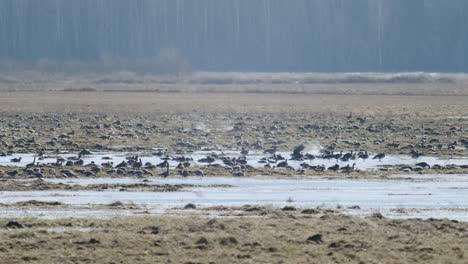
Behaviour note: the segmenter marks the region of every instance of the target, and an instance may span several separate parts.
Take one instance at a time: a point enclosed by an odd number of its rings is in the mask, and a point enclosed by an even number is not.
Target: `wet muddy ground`
[[[180,209],[188,205],[187,209],[225,207],[227,208],[246,205],[262,206],[266,205],[276,208],[287,206],[294,206],[300,208],[329,208],[336,209],[345,214],[366,216],[377,212],[388,218],[446,218],[455,220],[468,221],[468,204],[464,198],[468,196],[468,177],[464,175],[420,175],[414,178],[402,175],[393,175],[386,180],[316,179],[312,180],[298,179],[291,180],[260,178],[212,178],[158,179],[146,180],[126,178],[18,180],[11,180],[0,182],[0,209],[3,217],[43,217],[47,218],[66,217],[80,217],[88,211],[88,217],[107,218],[119,215],[160,215],[170,213],[181,213]],[[222,211],[214,210],[209,214],[222,216]],[[40,210],[29,210],[39,206]],[[64,214],[56,214],[62,210]]]

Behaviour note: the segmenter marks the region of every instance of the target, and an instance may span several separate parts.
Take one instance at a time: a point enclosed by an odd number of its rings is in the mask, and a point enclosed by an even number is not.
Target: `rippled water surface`
[[[236,206],[246,204],[280,206],[291,205],[304,208],[321,206],[334,208],[338,206],[344,208],[355,206],[359,206],[360,210],[348,210],[352,214],[364,214],[377,211],[381,212],[391,217],[402,217],[406,218],[421,217],[450,218],[468,221],[468,186],[467,175],[420,175],[416,177],[426,177],[440,180],[434,181],[375,180],[287,180],[244,178],[198,178],[176,179],[152,179],[148,184],[193,184],[201,187],[185,189],[177,192],[127,192],[105,191],[30,191],[26,192],[10,191],[0,192],[0,203],[13,203],[31,200],[46,201],[50,202],[57,201],[70,205],[79,206],[109,204],[116,201],[136,204],[142,208],[156,213],[176,207],[181,207],[188,203],[193,203],[199,206],[211,206],[215,205]],[[138,179],[51,179],[47,181],[56,183],[60,182],[71,184],[122,184],[143,183]],[[11,210],[3,215],[28,216],[28,210],[15,213]],[[113,211],[111,215],[119,214],[132,215],[133,211]],[[106,213],[90,210],[89,215],[97,215]],[[203,187],[211,185],[228,185],[232,187]],[[87,214],[77,211],[76,216]],[[73,216],[73,212],[69,212],[64,215]],[[38,213],[31,210],[31,214],[35,215]],[[47,215],[47,211],[39,213]]]

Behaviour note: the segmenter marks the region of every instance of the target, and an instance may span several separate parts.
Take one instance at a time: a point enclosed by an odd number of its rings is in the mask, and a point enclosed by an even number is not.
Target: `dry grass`
[[[397,115],[440,116],[462,116],[468,114],[468,96],[399,96],[353,95],[284,94],[218,93],[157,93],[135,92],[66,92],[0,92],[0,112],[27,113],[51,112],[64,113],[70,112],[87,113],[186,113],[194,112],[225,113],[286,113],[343,115],[353,112],[357,114],[393,116]]]
[[[159,218],[121,218],[108,220],[18,220],[24,228],[10,229],[0,228],[0,257],[5,263],[178,263],[332,263],[466,263],[466,254],[468,247],[467,224],[448,221],[392,220],[374,218],[357,218],[328,214],[321,217],[311,217],[298,211],[273,211],[265,215],[257,217],[222,219],[158,217]],[[64,232],[57,233],[49,228],[63,228]],[[0,220],[0,226],[6,226],[9,220]],[[84,233],[75,228],[84,228]]]

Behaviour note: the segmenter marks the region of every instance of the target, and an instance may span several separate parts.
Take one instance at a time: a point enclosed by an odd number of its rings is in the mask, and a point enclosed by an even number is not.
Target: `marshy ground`
[[[332,263],[465,263],[468,249],[467,223],[444,220],[398,220],[384,219],[377,215],[366,218],[351,217],[331,212],[322,212],[314,210],[302,210],[297,211],[293,208],[284,208],[280,210],[257,208],[245,208],[250,211],[249,216],[228,218],[182,217],[165,216],[154,218],[149,217],[115,218],[111,220],[78,219],[50,220],[20,219],[0,220],[0,253],[3,263],[159,263]]]
[[[198,79],[181,82],[145,80],[138,82],[127,76],[125,80],[101,79],[78,80],[41,77],[37,82],[3,81],[0,86],[0,153],[22,155],[76,154],[84,149],[94,153],[145,153],[152,156],[162,148],[167,156],[189,156],[198,151],[239,151],[263,152],[271,149],[291,153],[300,143],[306,147],[304,153],[320,148],[347,153],[367,152],[377,154],[431,157],[450,160],[467,158],[468,154],[468,87],[465,81],[451,82],[354,84],[338,83],[302,83],[293,78],[285,83],[264,81],[266,77],[244,83],[204,82]],[[253,209],[227,207],[219,208],[223,213],[212,220],[203,208],[192,208],[197,214],[146,216],[138,205],[118,204],[93,206],[95,210],[104,209],[134,210],[143,212],[142,216],[120,217],[111,219],[0,219],[0,259],[9,263],[131,263],[169,262],[178,263],[286,263],[336,262],[341,263],[465,263],[468,248],[467,223],[448,220],[388,219],[376,215],[372,217],[355,217],[342,214],[341,210],[311,209],[305,214],[303,208],[294,210],[260,207]],[[197,187],[190,184],[167,185],[161,184],[107,184],[82,185],[46,182],[40,178],[132,178],[156,180],[165,172],[165,168],[128,168],[118,173],[112,169],[74,164],[70,166],[34,165],[27,167],[0,166],[0,192],[19,191],[89,191],[112,192],[175,192]],[[290,168],[264,168],[209,166],[187,168],[188,174],[202,169],[206,177],[233,176],[235,172],[242,172],[242,177],[261,176],[276,179],[306,178],[387,180],[394,181],[393,173],[401,180],[419,173],[468,175],[466,165],[429,167],[422,165],[407,167],[395,166],[389,169],[340,171]],[[67,204],[39,201],[24,201],[2,204],[1,208],[23,208],[18,210],[69,208]],[[168,178],[184,178],[171,166]]]

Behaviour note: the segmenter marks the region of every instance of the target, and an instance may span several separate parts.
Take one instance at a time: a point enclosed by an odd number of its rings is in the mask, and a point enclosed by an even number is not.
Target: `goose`
[[[57,159],[55,163],[56,166],[62,166],[62,165],[66,160],[64,158],[61,157],[57,158]]]
[[[427,163],[425,162],[421,162],[414,165],[424,168],[430,168],[430,165]]]
[[[181,170],[185,169],[185,167],[181,161],[177,166],[176,169],[180,169]]]
[[[215,158],[211,156],[207,156],[206,158],[199,159],[198,162],[203,163],[208,163],[210,164],[214,162],[215,160]]]
[[[331,171],[338,171],[340,167],[338,164],[333,165],[335,166],[328,167],[328,170]]]
[[[81,157],[82,156],[88,155],[92,155],[93,154],[89,151],[84,149],[82,150],[77,154]]]
[[[167,164],[166,162],[166,171],[158,175],[165,178],[169,176],[170,175],[169,168],[169,164],[166,160]]]
[[[116,164],[116,168],[123,168],[127,167],[127,162],[123,161],[117,165]]]
[[[9,176],[14,177],[18,175],[18,171],[16,170],[12,171],[6,172]]]
[[[170,158],[169,155],[164,155],[166,156],[160,159],[163,160],[167,160],[165,161],[170,160],[171,160],[171,156]]]
[[[36,160],[36,156],[35,156],[32,163],[26,165],[26,168],[34,167],[35,165]]]
[[[349,172],[354,171],[356,165],[354,162],[352,166],[349,165],[349,164],[346,166],[341,168],[342,172],[349,173]]]
[[[243,147],[240,153],[240,154],[245,156],[249,154],[249,150],[248,150],[244,148]]]
[[[369,155],[367,151],[363,151],[365,152],[361,152],[358,154],[358,158],[364,159],[364,160],[369,158]]]
[[[61,171],[63,176],[66,177],[76,177],[76,175],[70,171],[68,170],[63,170]]]
[[[101,166],[105,168],[109,168],[107,169],[113,168],[113,162],[105,162],[107,163],[102,163]]]
[[[379,153],[373,157],[373,160],[378,159],[379,159],[380,162],[385,156],[385,154],[383,153]]]
[[[300,154],[305,148],[306,147],[302,144],[294,148],[293,153],[295,155]]]
[[[320,166],[315,166],[314,171],[321,172],[325,171],[326,168],[325,165],[318,165]]]
[[[301,160],[303,158],[303,154],[300,153],[305,149],[305,146],[301,144],[301,145],[298,146],[294,148],[293,153],[291,156],[291,160]]]
[[[247,160],[245,156],[244,157],[238,158],[236,161],[238,164],[245,165],[247,164]]]
[[[173,157],[172,160],[180,162],[188,162],[192,160],[193,160],[193,158],[182,156],[180,157]]]
[[[204,177],[205,175],[203,171],[201,170],[198,170],[194,171],[194,174],[197,176]]]
[[[180,176],[185,177],[191,176],[190,175],[190,173],[186,170],[179,170],[178,172]]]
[[[81,153],[80,155],[79,153],[77,157],[68,157],[67,160],[72,160],[77,161],[75,160],[80,160],[82,156],[81,157]]]
[[[277,149],[278,148],[274,146],[274,147],[264,150],[264,153],[267,154],[272,154],[272,155],[276,153]]]
[[[330,159],[334,157],[333,156],[332,154],[323,154],[319,157],[322,159],[327,159],[328,161],[332,160]]]
[[[96,174],[100,172],[102,170],[100,168],[96,166],[97,167],[93,167],[91,170],[92,172]]]
[[[278,169],[279,168],[284,168],[288,166],[288,162],[287,161],[283,161],[277,164]]]
[[[156,167],[161,168],[165,168],[169,166],[169,162],[166,160],[164,160],[164,161],[156,165]]]
[[[273,156],[277,161],[280,160],[287,160],[280,154],[274,154]]]
[[[350,160],[353,156],[353,151],[352,151],[348,153],[347,153],[342,156],[341,160],[345,162]]]
[[[237,162],[236,162],[235,158],[231,159],[229,158],[225,158],[222,160],[224,165],[231,166],[235,166]],[[258,162],[261,163],[261,161]]]
[[[334,153],[333,158],[336,159],[337,163],[338,161],[342,156],[343,154],[343,150],[342,152],[341,150],[339,154],[335,154]]]
[[[142,163],[141,157],[138,161],[133,162],[132,167],[135,168],[141,168],[143,164]]]
[[[21,162],[22,158],[23,157],[18,157],[20,158],[14,158],[10,160],[10,161],[14,163],[18,163]]]
[[[411,153],[411,157],[416,159],[420,157],[421,155],[422,157],[422,153],[417,152],[419,151],[411,150],[410,155]]]

